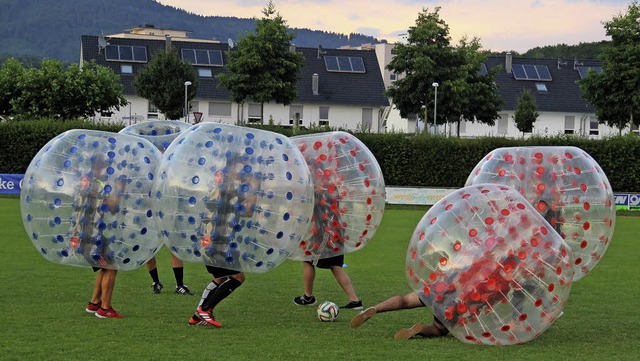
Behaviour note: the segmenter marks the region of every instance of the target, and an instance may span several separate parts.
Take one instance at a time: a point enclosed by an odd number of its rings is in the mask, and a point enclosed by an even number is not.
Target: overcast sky
[[[495,51],[514,50],[522,53],[533,47],[559,44],[563,43],[573,45],[583,42],[607,40],[602,22],[611,20],[613,16],[626,12],[627,5],[632,1],[612,0],[455,0],[433,1],[396,0],[274,0],[275,7],[289,27],[328,31],[347,34],[360,33],[394,42],[399,40],[399,34],[406,33],[407,29],[415,24],[418,13],[425,7],[431,10],[441,5],[441,17],[449,26],[452,39],[457,42],[463,35],[479,37],[484,48]],[[260,18],[262,9],[266,6],[268,0],[228,0],[224,1],[200,0],[157,0],[162,4],[174,6],[203,16],[229,16],[245,18]]]

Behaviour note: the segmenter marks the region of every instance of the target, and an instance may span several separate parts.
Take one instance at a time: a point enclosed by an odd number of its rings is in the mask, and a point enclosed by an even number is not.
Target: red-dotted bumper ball
[[[170,144],[162,157],[152,195],[156,208],[156,219],[166,244],[174,255],[185,261],[253,273],[264,273],[281,264],[295,249],[308,228],[312,214],[313,200],[313,189],[308,167],[297,147],[286,136],[268,131],[217,123],[202,123],[186,129]]]
[[[412,236],[406,257],[406,275],[411,288],[418,293],[422,301],[456,338],[466,343],[496,345],[507,345],[523,343],[532,340],[549,328],[560,314],[569,296],[573,274],[571,250],[535,209],[514,189],[507,186],[488,184],[479,184],[463,188],[448,195],[429,209],[417,226]]]
[[[381,221],[385,205],[385,186],[382,172],[377,161],[369,149],[360,140],[348,133],[339,131],[292,137],[292,141],[299,149],[309,167],[314,186],[315,201],[312,221],[306,235],[302,238],[296,251],[290,258],[298,260],[313,260],[341,255],[362,249],[374,235]]]
[[[149,196],[161,154],[155,146],[146,140],[129,135],[89,130],[70,130],[49,141],[34,157],[25,174],[21,196],[21,212],[24,226],[34,245],[43,257],[56,263],[78,266],[130,270],[140,267],[155,255],[162,244],[152,216],[154,210]]]
[[[500,148],[492,151],[479,162],[468,178],[466,185],[485,183],[502,184],[514,187],[524,196],[561,236],[574,252],[574,282],[582,279],[593,269],[607,250],[614,232],[616,212],[613,192],[606,175],[596,161],[584,151],[575,147],[542,147]]]

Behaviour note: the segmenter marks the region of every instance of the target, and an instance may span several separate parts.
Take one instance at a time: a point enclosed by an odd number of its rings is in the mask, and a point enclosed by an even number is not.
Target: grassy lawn
[[[211,280],[202,265],[185,264],[185,282],[197,296],[184,296],[173,293],[173,278],[167,249],[163,249],[158,256],[159,272],[165,287],[161,295],[152,295],[150,278],[145,268],[119,273],[113,303],[124,319],[99,319],[83,311],[93,288],[94,275],[91,269],[54,264],[41,257],[29,240],[22,225],[18,197],[1,197],[0,202],[0,360],[185,360],[189,359],[246,360],[611,360],[638,360],[640,343],[640,314],[637,309],[640,292],[638,257],[640,250],[638,217],[618,217],[614,238],[607,252],[592,273],[574,285],[563,317],[536,339],[523,345],[499,347],[466,345],[453,337],[399,341],[392,339],[395,331],[432,318],[427,308],[378,315],[360,328],[352,331],[348,326],[349,319],[358,311],[343,310],[335,323],[322,323],[315,318],[315,308],[295,306],[291,300],[302,292],[302,264],[290,260],[265,275],[249,274],[245,283],[216,308],[216,317],[225,325],[220,330],[187,325],[187,321],[194,309],[202,289]],[[404,275],[405,251],[413,230],[427,207],[389,207],[374,239],[363,250],[346,256],[347,270],[366,307],[393,295],[406,293],[410,290]],[[319,301],[330,300],[342,305],[348,301],[328,270],[319,270],[316,277],[315,294]]]

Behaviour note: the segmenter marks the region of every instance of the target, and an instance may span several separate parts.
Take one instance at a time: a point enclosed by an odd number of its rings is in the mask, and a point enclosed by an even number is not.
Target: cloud
[[[424,7],[433,12],[436,6],[441,6],[440,16],[449,26],[452,39],[455,43],[464,35],[480,37],[483,47],[496,51],[511,50],[522,52],[537,46],[553,45],[561,43],[574,44],[581,42],[593,42],[606,39],[603,23],[626,9],[628,1],[616,0],[534,0],[524,1],[502,0],[447,0],[441,1],[405,0],[294,0],[274,0],[275,7],[290,27],[344,33],[359,33],[385,39],[392,42],[400,40],[397,34],[406,33],[408,28],[415,25],[415,20]],[[159,0],[160,3],[175,6],[201,15],[232,16],[246,18],[259,17],[268,0],[228,0],[224,5],[208,0],[191,0],[187,2],[176,0]]]

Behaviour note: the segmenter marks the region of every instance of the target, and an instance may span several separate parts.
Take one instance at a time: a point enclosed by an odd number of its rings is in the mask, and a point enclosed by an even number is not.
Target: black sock
[[[149,273],[154,283],[158,283],[159,281],[158,271],[157,268],[152,269],[154,270],[149,271]]]
[[[224,282],[220,285],[211,293],[207,297],[205,301],[202,306],[202,310],[209,310],[214,308],[220,302],[228,296],[237,288],[243,283],[234,278],[230,278]]]
[[[178,287],[183,286],[183,267],[174,267],[173,270],[176,281],[177,288]]]

